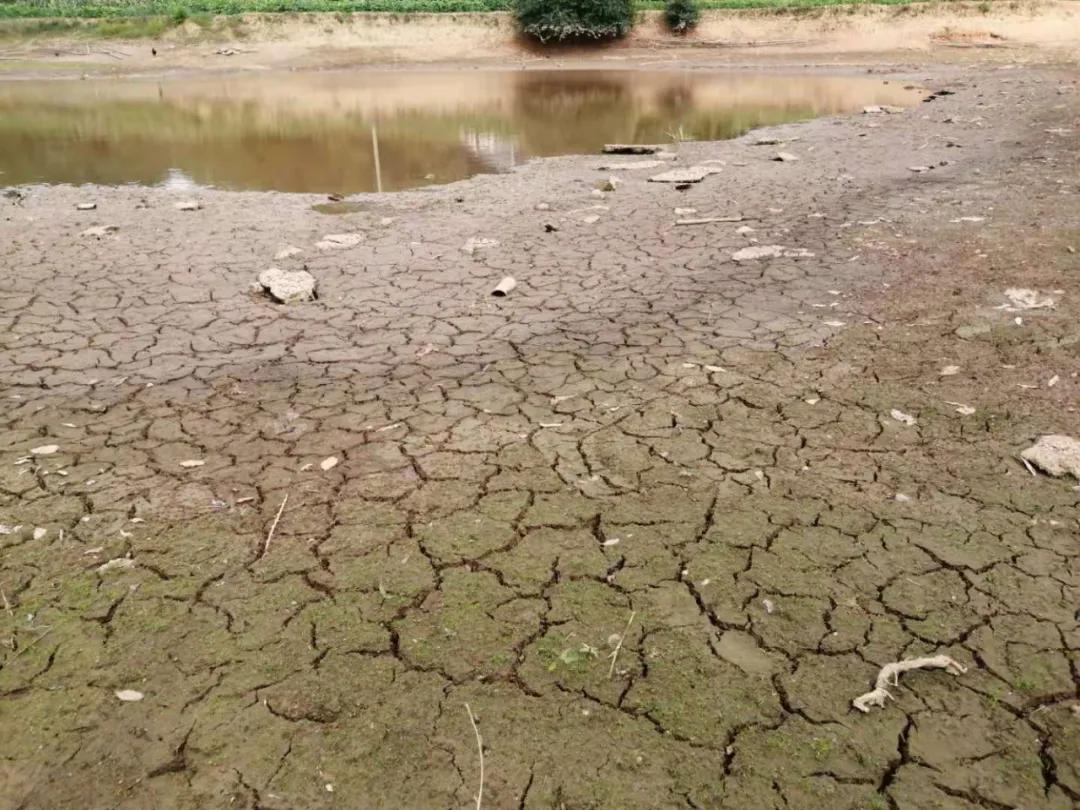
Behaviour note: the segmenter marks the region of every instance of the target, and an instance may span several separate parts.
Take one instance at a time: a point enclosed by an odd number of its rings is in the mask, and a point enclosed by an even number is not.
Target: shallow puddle
[[[346,72],[267,74],[188,79],[0,82],[0,185],[31,183],[101,183],[338,193],[401,189],[462,179],[480,173],[502,172],[535,156],[596,153],[605,142],[652,143],[684,139],[714,140],[735,137],[754,127],[854,111],[868,104],[912,105],[919,93],[874,78],[681,71],[529,71],[463,70],[451,72],[363,70]]]

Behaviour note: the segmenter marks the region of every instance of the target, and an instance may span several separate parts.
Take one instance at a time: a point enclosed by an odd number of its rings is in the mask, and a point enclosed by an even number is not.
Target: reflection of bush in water
[[[670,140],[671,133],[680,132],[699,140],[719,140],[735,137],[753,128],[814,116],[814,110],[811,104],[718,106],[700,107],[696,85],[692,79],[674,74],[659,81],[629,71],[619,76],[569,73],[558,77],[522,74],[515,88],[513,102],[514,128],[519,134],[522,152],[541,155],[596,151],[606,142],[664,142]]]
[[[523,75],[514,88],[513,109],[516,130],[520,133],[522,146],[532,155],[549,155],[561,153],[569,149],[593,150],[603,144],[606,135],[619,127],[633,101],[627,85],[621,79],[568,73],[564,76],[554,77]]]
[[[663,136],[669,116],[693,106],[693,89],[690,82],[674,76],[671,82],[639,84],[640,75],[629,71],[617,76],[569,72],[558,77],[522,74],[514,89],[513,113],[523,149],[533,155],[552,155],[571,151],[584,152],[597,150],[606,142],[635,139],[648,134],[654,139]]]

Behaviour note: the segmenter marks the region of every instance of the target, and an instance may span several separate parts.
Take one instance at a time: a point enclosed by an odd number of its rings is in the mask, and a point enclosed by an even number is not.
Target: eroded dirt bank
[[[1080,797],[1078,481],[1031,475],[1016,458],[1040,433],[1080,434],[1076,409],[1080,230],[1080,87],[1076,70],[976,64],[887,77],[955,91],[906,112],[790,125],[725,143],[682,144],[679,164],[713,160],[722,170],[682,193],[629,170],[615,192],[593,196],[599,157],[561,158],[443,188],[361,199],[367,210],[337,218],[312,212],[316,197],[200,192],[201,211],[177,211],[182,196],[159,189],[33,188],[3,202],[0,236],[3,410],[0,438],[0,715],[0,808],[459,808],[475,804],[480,767],[466,703],[477,718],[485,753],[484,808],[1071,808]],[[941,671],[908,673],[885,708],[864,716],[849,706],[887,661],[940,651],[970,667],[958,678]],[[318,281],[318,301],[282,307],[248,291],[251,280],[268,266],[307,267]],[[1037,289],[1037,309],[1015,311],[1004,290]],[[781,245],[780,255],[738,262],[732,256],[750,246]],[[490,286],[509,273],[520,285],[508,298],[491,299]],[[676,226],[676,218],[737,215],[744,221]],[[362,234],[356,245],[316,247],[326,234]],[[794,139],[781,146],[753,145],[764,134]],[[499,243],[462,251],[471,237]]]
[[[969,2],[953,1],[899,6],[844,6],[794,11],[756,10],[704,11],[698,28],[688,36],[672,36],[658,12],[639,12],[633,32],[623,40],[580,47],[541,46],[520,37],[512,15],[503,13],[471,14],[246,14],[189,21],[155,38],[117,39],[70,31],[61,34],[40,29],[39,21],[0,21],[0,76],[120,75],[185,71],[251,70],[336,67],[364,64],[386,67],[427,63],[518,63],[523,67],[590,61],[607,65],[695,61],[753,62],[833,59],[844,62],[893,61],[897,52],[909,52],[920,61],[930,53],[937,62],[961,61],[972,51],[1002,51],[1005,59],[1060,56],[1072,59],[1080,45],[1080,10],[1072,0],[1027,0],[1012,2]],[[59,21],[101,32],[101,21]]]

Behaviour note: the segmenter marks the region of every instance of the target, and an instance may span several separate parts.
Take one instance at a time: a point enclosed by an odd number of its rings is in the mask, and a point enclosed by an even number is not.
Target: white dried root
[[[957,676],[966,672],[968,669],[947,655],[939,655],[930,657],[907,659],[885,665],[880,671],[875,682],[875,689],[856,698],[852,702],[853,707],[864,713],[868,713],[871,707],[875,706],[883,708],[886,700],[892,697],[886,687],[891,686],[898,686],[900,673],[916,669],[944,669],[953,675]]]

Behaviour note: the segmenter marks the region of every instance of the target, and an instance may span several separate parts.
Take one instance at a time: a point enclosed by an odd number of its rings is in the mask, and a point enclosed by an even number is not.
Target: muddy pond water
[[[259,73],[195,78],[0,82],[0,186],[33,183],[86,183],[334,193],[392,190],[450,182],[481,173],[503,172],[533,157],[597,152],[605,142],[663,142],[681,139],[714,140],[735,137],[755,127],[856,111],[869,104],[907,105],[919,100],[917,91],[870,77],[783,75],[764,73],[657,70],[465,70],[451,72],[374,70],[295,73]]]

